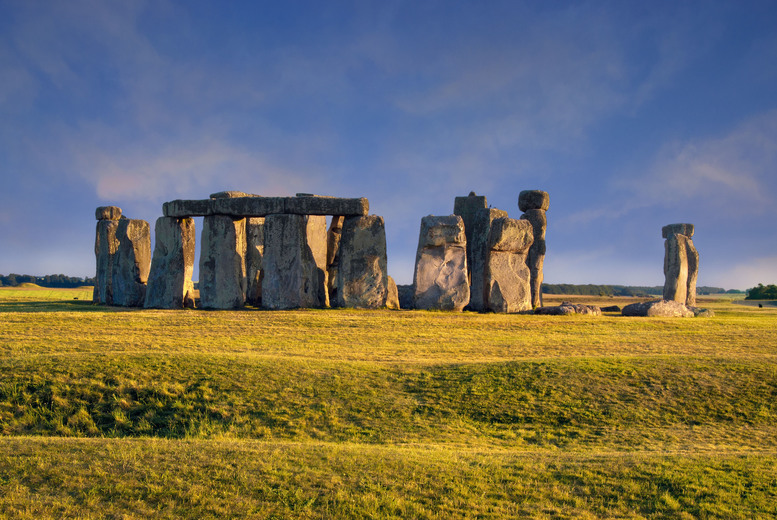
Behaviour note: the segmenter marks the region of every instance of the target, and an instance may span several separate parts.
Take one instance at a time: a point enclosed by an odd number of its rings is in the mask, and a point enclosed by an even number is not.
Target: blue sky
[[[130,217],[155,221],[165,200],[203,197],[226,188],[264,195],[292,195],[297,192],[369,198],[372,213],[385,217],[390,271],[398,283],[410,283],[421,216],[451,214],[455,197],[474,191],[518,219],[518,192],[538,188],[550,192],[545,280],[552,283],[663,284],[663,224],[694,222],[700,258],[699,284],[743,289],[759,283],[777,283],[777,1],[598,1],[592,2],[326,1],[249,2],[72,0],[66,1],[0,0],[0,273],[94,275],[94,207],[115,203]]]

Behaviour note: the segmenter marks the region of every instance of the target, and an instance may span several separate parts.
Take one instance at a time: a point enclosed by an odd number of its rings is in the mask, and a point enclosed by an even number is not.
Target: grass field
[[[613,313],[598,318],[401,311],[312,310],[273,312],[250,310],[229,312],[129,310],[92,305],[91,290],[0,289],[0,517],[25,518],[777,518],[777,308],[738,306],[728,298],[702,300],[717,316],[704,319],[625,318]],[[578,302],[625,305],[634,299],[577,297]]]

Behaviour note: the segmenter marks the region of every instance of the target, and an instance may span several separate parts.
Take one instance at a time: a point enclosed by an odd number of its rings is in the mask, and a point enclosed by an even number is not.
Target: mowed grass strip
[[[71,518],[376,518],[629,518],[708,519],[773,518],[777,513],[777,469],[773,455],[726,452],[704,456],[648,453],[590,454],[515,453],[499,450],[472,450],[431,445],[398,447],[351,444],[261,442],[251,441],[180,441],[103,439],[99,440],[12,438],[0,445],[0,515],[22,519]]]

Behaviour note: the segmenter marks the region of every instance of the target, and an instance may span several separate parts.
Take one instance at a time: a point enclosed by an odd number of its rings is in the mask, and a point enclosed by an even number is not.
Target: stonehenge
[[[536,308],[542,306],[542,293],[541,288],[543,280],[543,269],[546,250],[545,238],[547,223],[546,212],[549,207],[549,193],[539,190],[526,190],[519,193],[519,210],[523,212],[521,218],[529,221],[533,227],[534,241],[528,253],[527,262],[531,277],[530,283],[531,287],[531,307]]]
[[[431,216],[422,217],[413,282],[414,292],[414,306],[418,309],[451,310],[460,311],[468,304],[470,295],[467,273],[466,239],[463,219],[457,215],[443,216]]]
[[[527,265],[527,257],[534,239],[532,225],[526,220],[519,220],[502,217],[493,221],[488,236],[488,249],[484,281],[485,293],[485,304],[489,311],[511,313],[532,310],[532,297],[530,281],[530,271]]]
[[[195,253],[195,229],[194,220],[190,218],[159,217],[155,225],[155,245],[150,270],[144,304],[144,308],[176,309],[194,307],[195,298],[192,279]]]
[[[662,299],[675,301],[690,306],[694,306],[696,302],[696,287],[699,263],[699,255],[693,244],[692,237],[694,233],[694,224],[680,223],[667,225],[662,228],[662,237],[666,239],[665,244],[664,271],[665,281]]]

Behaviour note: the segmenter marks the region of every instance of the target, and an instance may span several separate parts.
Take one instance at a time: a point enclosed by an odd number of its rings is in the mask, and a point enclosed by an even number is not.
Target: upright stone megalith
[[[113,257],[112,276],[112,296],[114,305],[133,307],[140,307],[144,305],[151,260],[150,226],[145,220],[125,219],[118,220],[118,225],[115,236],[118,243],[116,252]]]
[[[531,223],[526,220],[503,217],[492,221],[488,242],[489,250],[486,265],[485,288],[487,309],[496,312],[513,313],[532,309],[531,298],[530,272],[526,260],[533,241],[533,231]]]
[[[379,216],[371,215],[362,217],[348,217],[344,219],[339,247],[339,262],[336,282],[337,292],[333,306],[360,308],[381,308],[387,306],[388,286],[386,240],[384,220]]]
[[[309,216],[294,214],[270,214],[265,219],[265,245],[263,262],[265,274],[262,285],[262,304],[264,308],[275,309],[308,308],[326,307],[328,303],[326,265],[327,249],[326,216]]]
[[[337,277],[340,259],[339,251],[343,227],[345,216],[333,216],[331,222],[327,235],[327,258],[326,262],[327,278],[327,290],[330,303],[335,303],[337,300]]]
[[[518,204],[520,211],[524,212],[521,218],[529,221],[532,225],[534,240],[527,256],[527,263],[531,276],[530,284],[531,288],[531,307],[542,307],[542,290],[544,258],[546,253],[546,244],[545,239],[547,224],[546,212],[549,207],[549,196],[547,192],[539,190],[526,190],[520,192]]]
[[[662,228],[662,237],[666,239],[665,244],[664,272],[665,276],[663,299],[674,301],[687,305],[694,306],[696,302],[696,287],[699,263],[699,255],[693,244],[692,237],[694,233],[694,224],[680,223],[667,225]]]
[[[232,309],[241,307],[245,304],[247,286],[245,257],[247,244],[245,219],[237,219],[224,215],[212,215],[204,217],[201,243],[199,283],[200,297],[200,307],[207,309]]]
[[[456,215],[444,216],[430,216],[422,218],[417,251],[414,278],[414,306],[418,309],[454,310],[460,311],[468,304],[470,294],[467,274],[466,241],[464,223],[461,217]]]
[[[470,301],[469,306],[470,310],[481,312],[487,310],[486,299],[486,288],[485,281],[487,260],[489,253],[489,236],[492,224],[495,219],[507,217],[507,211],[491,208],[484,208],[477,211],[473,220],[471,243],[468,238],[468,249],[471,253]]]
[[[147,285],[144,308],[178,309],[188,307],[194,307],[194,291],[192,279],[195,251],[195,226],[192,218],[159,217],[155,224],[155,243]]]
[[[477,196],[473,191],[467,197],[455,197],[453,214],[461,216],[464,223],[467,246],[466,248],[467,256],[468,275],[470,280],[470,286],[472,283],[471,275],[473,264],[473,252],[472,248],[473,242],[473,235],[476,217],[480,210],[488,208],[487,200],[485,196]]]
[[[93,293],[93,302],[108,305],[113,305],[113,291],[112,287],[113,279],[112,275],[114,259],[119,244],[116,238],[116,234],[121,216],[121,208],[114,206],[97,207],[95,214],[97,220],[95,244],[96,268],[95,285]]]
[[[246,303],[257,307],[261,306],[261,291],[264,274],[263,266],[264,246],[264,232],[265,218],[260,217],[246,218],[246,236],[247,244],[245,260],[246,264],[247,285],[246,296]]]

